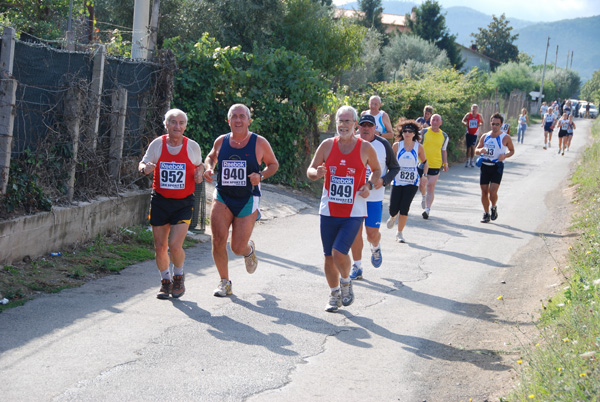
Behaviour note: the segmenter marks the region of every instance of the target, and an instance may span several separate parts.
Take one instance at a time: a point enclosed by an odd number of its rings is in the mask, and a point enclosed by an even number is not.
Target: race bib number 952
[[[334,203],[347,204],[353,204],[354,188],[354,177],[345,177],[331,176],[330,182],[329,195],[329,201]]]
[[[167,189],[184,189],[185,187],[186,163],[164,162],[160,162],[160,188]]]

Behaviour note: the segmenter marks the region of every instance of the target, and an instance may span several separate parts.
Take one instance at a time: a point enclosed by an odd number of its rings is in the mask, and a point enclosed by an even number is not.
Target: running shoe
[[[547,149],[547,145],[545,142],[543,149],[546,150]]]
[[[481,223],[486,223],[490,222],[490,214],[486,212],[484,212],[483,217],[481,221]]]
[[[249,242],[251,246],[251,252],[249,256],[245,256],[244,259],[247,272],[250,274],[254,273],[257,267],[258,262],[257,259],[255,252],[255,245],[254,243],[251,239]]]
[[[381,248],[380,248],[376,250],[371,250],[372,253],[371,260],[372,265],[376,268],[379,268],[382,264],[382,259]]]
[[[491,220],[496,220],[498,218],[497,207],[498,206],[492,206],[491,209]]]
[[[361,279],[363,278],[362,274],[363,272],[361,268],[359,268],[354,264],[353,263],[352,268],[349,277],[354,280],[355,279]]]
[[[426,195],[423,195],[422,198],[421,205],[422,209],[426,209],[427,206],[426,201]]]
[[[471,159],[470,167],[473,168],[475,167],[475,165],[473,161],[473,159]]]
[[[174,298],[178,298],[182,296],[185,292],[184,278],[184,274],[180,275],[173,275],[172,295]]]
[[[465,167],[464,165],[465,168],[469,167],[469,163],[470,161],[468,158],[466,162],[465,163]]]
[[[166,279],[162,279],[161,282],[161,287],[156,297],[159,299],[168,299],[170,294],[171,294],[172,288],[172,284],[171,280]]]
[[[342,297],[341,292],[342,291],[338,290],[337,291],[331,292],[329,301],[327,305],[326,306],[325,311],[330,312],[336,312],[342,305]]]
[[[405,238],[404,240],[402,232],[397,232],[396,237],[396,242],[401,243],[405,243]]]
[[[354,301],[354,295],[353,290],[352,281],[349,282],[344,284],[341,284],[341,301],[343,306],[347,306],[351,305]]]
[[[232,294],[232,282],[226,279],[221,279],[218,286],[214,291],[214,296],[219,297],[225,297]]]
[[[430,210],[427,208],[423,211],[422,215],[424,219],[428,219],[429,218],[429,214]]]
[[[558,154],[562,153],[561,152],[560,147],[558,150]]]
[[[386,225],[388,229],[392,229],[394,227],[396,220],[396,216],[390,216],[386,223]]]

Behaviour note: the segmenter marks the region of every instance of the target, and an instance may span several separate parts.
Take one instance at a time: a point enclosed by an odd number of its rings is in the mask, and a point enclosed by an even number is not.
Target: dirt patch
[[[539,233],[545,233],[532,241],[517,253],[507,268],[497,273],[482,290],[480,303],[489,305],[490,294],[495,298],[495,304],[490,305],[499,317],[496,321],[473,319],[454,328],[448,328],[446,340],[454,347],[471,353],[463,353],[463,361],[441,360],[439,368],[433,375],[439,378],[431,383],[440,384],[432,392],[428,401],[498,401],[500,397],[508,395],[520,379],[520,361],[525,361],[527,348],[542,342],[536,324],[542,310],[556,292],[560,291],[566,279],[568,247],[575,242],[578,234],[569,230],[571,216],[575,213],[572,201],[574,189],[563,183],[564,191],[551,192],[546,201],[549,208],[549,218],[538,229]]]
[[[87,282],[104,276],[117,274],[128,265],[153,258],[154,254],[152,236],[143,226],[129,229],[123,228],[111,233],[97,237],[94,241],[71,245],[60,251],[60,255],[49,255],[34,259],[27,257],[22,261],[0,267],[0,293],[11,301],[10,307],[21,304],[30,299],[42,293],[53,293],[68,288],[80,286]],[[8,306],[0,306],[1,309]]]

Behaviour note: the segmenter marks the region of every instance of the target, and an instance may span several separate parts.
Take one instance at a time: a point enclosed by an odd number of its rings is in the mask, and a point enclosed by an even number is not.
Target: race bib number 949
[[[353,204],[354,190],[354,177],[345,177],[331,176],[330,182],[329,195],[329,201],[333,203],[348,204]]]
[[[167,189],[185,189],[185,181],[186,167],[185,163],[165,162],[160,162],[160,188]]]
[[[222,161],[221,184],[224,186],[246,186],[247,174],[247,170],[246,161],[228,160]]]

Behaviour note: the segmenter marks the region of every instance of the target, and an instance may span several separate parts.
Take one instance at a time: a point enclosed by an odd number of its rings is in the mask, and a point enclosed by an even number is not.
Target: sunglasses
[[[415,134],[416,133],[415,130],[409,129],[404,129],[403,128],[402,133],[411,133]]]
[[[498,123],[491,123],[492,126],[499,126],[502,124]]]

